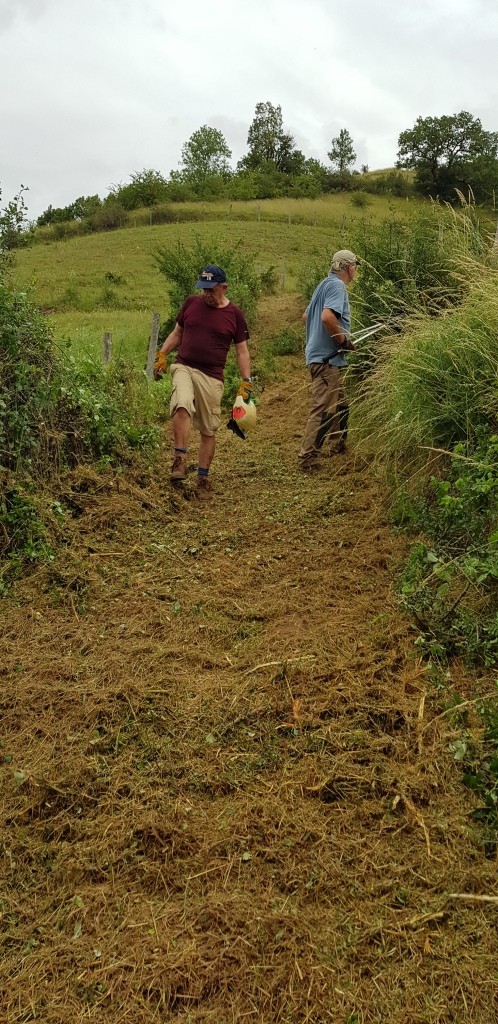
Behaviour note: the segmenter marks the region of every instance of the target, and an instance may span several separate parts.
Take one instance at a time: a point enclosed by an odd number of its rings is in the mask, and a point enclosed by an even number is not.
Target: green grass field
[[[352,233],[360,221],[378,222],[390,213],[406,216],[420,205],[416,200],[373,198],[365,209],[357,210],[346,193],[317,200],[274,199],[260,202],[197,204],[197,213],[206,220],[131,227],[44,244],[40,243],[18,254],[14,274],[16,284],[24,290],[29,290],[34,300],[50,317],[57,341],[70,344],[74,352],[100,352],[103,331],[112,331],[114,352],[141,362],[147,348],[152,312],[157,310],[163,319],[170,314],[167,284],[155,265],[154,256],[159,249],[192,242],[195,237],[212,241],[214,262],[219,248],[240,242],[253,254],[256,266],[263,271],[275,267],[278,292],[292,294],[299,291],[303,272],[311,262],[327,260],[334,249],[348,245]],[[149,211],[137,211],[137,222],[146,215]]]

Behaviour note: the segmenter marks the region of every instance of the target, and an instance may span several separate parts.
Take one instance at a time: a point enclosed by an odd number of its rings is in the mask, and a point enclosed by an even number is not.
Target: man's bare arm
[[[251,374],[250,363],[250,355],[247,343],[245,341],[236,344],[236,356],[239,369],[242,378],[250,378]]]
[[[348,341],[347,336],[343,331],[335,314],[333,309],[324,309],[322,316],[322,323],[325,329],[335,343],[349,349],[354,349],[355,345],[350,341]]]
[[[172,331],[165,340],[160,349],[160,351],[167,355],[171,352],[179,347],[182,337],[183,329],[177,322]]]

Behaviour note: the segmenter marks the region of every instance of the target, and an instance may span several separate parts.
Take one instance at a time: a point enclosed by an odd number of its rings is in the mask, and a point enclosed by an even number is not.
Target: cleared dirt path
[[[496,907],[447,898],[449,893],[492,893],[496,887],[496,865],[484,859],[470,832],[468,799],[447,750],[450,727],[434,717],[426,671],[415,659],[412,630],[398,609],[391,581],[402,547],[386,520],[385,496],[370,467],[353,455],[326,460],[322,477],[310,480],[296,471],[296,453],[306,408],[305,376],[292,358],[277,382],[264,392],[257,433],[244,444],[223,430],[213,474],[216,495],[204,506],[169,488],[167,447],[162,470],[99,475],[81,470],[61,486],[60,500],[70,511],[60,527],[61,556],[23,585],[2,608],[2,909],[4,1013],[8,1023],[145,1022],[296,1024],[495,1023],[498,1009]]]

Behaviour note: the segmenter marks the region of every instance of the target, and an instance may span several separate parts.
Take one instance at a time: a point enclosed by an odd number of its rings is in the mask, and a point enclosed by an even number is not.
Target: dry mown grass
[[[447,750],[449,725],[431,711],[425,669],[413,658],[413,635],[396,607],[389,576],[402,544],[390,533],[375,476],[352,456],[334,463],[313,483],[296,475],[294,458],[297,442],[281,412],[291,393],[287,382],[265,394],[258,432],[246,445],[223,435],[213,476],[217,494],[206,508],[169,489],[166,469],[119,480],[82,471],[62,483],[59,498],[68,508],[60,558],[19,587],[3,611],[3,892],[2,899],[4,1019],[10,1024],[162,1021],[267,1024],[493,1022],[497,1019],[496,907],[449,898],[451,893],[496,894],[496,864],[486,860],[469,828],[468,799]],[[304,376],[289,366],[296,395],[290,400],[299,433],[305,412]]]

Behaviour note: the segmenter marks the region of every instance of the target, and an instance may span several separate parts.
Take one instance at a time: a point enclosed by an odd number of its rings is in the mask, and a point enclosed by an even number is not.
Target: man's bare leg
[[[199,450],[198,465],[200,469],[209,470],[211,464],[215,453],[216,439],[215,435],[201,435]]]
[[[186,456],[191,429],[191,417],[185,408],[181,407],[174,412],[172,419],[172,425],[174,448],[174,457],[170,476],[172,481],[181,481],[185,479],[187,475],[187,460]]]
[[[188,444],[190,436],[192,423],[191,418],[186,409],[180,407],[175,412],[172,418],[173,439],[175,448],[188,448]]]

